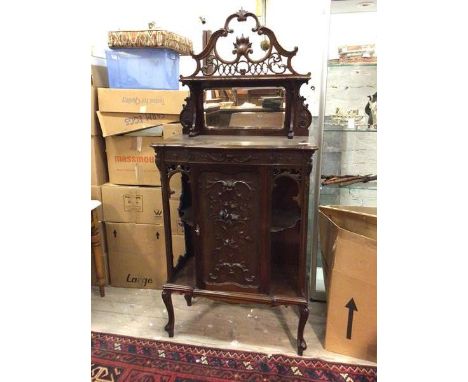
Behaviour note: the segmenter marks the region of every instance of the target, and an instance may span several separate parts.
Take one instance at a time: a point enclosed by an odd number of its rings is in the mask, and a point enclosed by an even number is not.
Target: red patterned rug
[[[377,382],[377,369],[373,367],[328,362],[316,359],[275,355],[270,356],[260,353],[226,350],[136,338],[124,336],[92,332],[92,358],[91,373],[92,381],[97,382],[111,381],[116,382],[188,382],[209,381],[213,382],[242,381],[302,381],[325,382]]]

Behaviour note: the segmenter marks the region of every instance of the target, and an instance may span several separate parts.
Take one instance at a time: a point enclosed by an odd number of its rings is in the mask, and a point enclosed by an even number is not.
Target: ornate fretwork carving
[[[179,164],[171,164],[167,165],[167,174],[169,179],[173,174],[180,172],[180,173],[184,173],[187,175],[189,175],[191,169],[189,165]]]
[[[244,163],[257,159],[255,156],[251,155],[244,156],[237,154],[239,153],[234,154],[230,153],[221,152],[217,153],[200,153],[197,158],[203,158],[217,163],[222,162],[240,163]]]
[[[190,97],[186,97],[185,99],[185,103],[182,108],[182,110],[179,117],[180,118],[180,122],[183,128],[183,133],[185,134],[189,134],[192,130],[192,128],[194,124],[194,109],[193,104]]]
[[[256,15],[241,9],[236,13],[229,16],[226,20],[224,27],[214,32],[210,38],[205,48],[201,53],[191,55],[197,62],[197,68],[191,76],[196,76],[200,74],[207,76],[237,76],[260,75],[274,75],[279,74],[300,75],[292,68],[291,61],[296,54],[298,50],[296,46],[292,51],[285,50],[279,43],[273,31],[265,26],[261,26]],[[239,22],[245,22],[249,17],[255,20],[255,25],[251,30],[261,36],[263,35],[269,39],[269,47],[264,56],[258,59],[254,59],[251,55],[254,51],[248,35],[237,36],[232,52],[235,58],[231,59],[224,58],[219,55],[217,48],[218,39],[226,37],[234,32],[229,26],[231,20],[235,19]]]
[[[274,168],[273,171],[273,176],[274,180],[278,178],[283,176],[288,177],[294,180],[295,180],[299,185],[303,178],[301,169],[293,168]]]
[[[312,121],[312,117],[311,113],[308,108],[308,104],[305,103],[306,98],[302,96],[300,96],[298,105],[297,116],[296,129],[308,131],[309,127],[310,126]]]
[[[245,283],[250,284],[257,282],[255,264],[256,260],[252,263],[252,254],[256,247],[256,242],[253,238],[256,234],[257,229],[254,218],[257,208],[256,201],[257,185],[253,172],[232,177],[225,175],[220,179],[215,180],[215,176],[206,176],[206,181],[200,183],[200,191],[206,194],[208,219],[213,222],[212,226],[214,239],[210,248],[212,267],[208,275],[208,281],[219,283],[236,283],[241,285]]]
[[[306,152],[274,150],[272,151],[258,151],[254,153],[251,151],[248,153],[238,150],[205,150],[191,150],[181,147],[167,149],[164,154],[166,163],[178,163],[182,164],[203,163],[230,164],[264,164],[282,168],[297,167],[307,164],[310,159]]]

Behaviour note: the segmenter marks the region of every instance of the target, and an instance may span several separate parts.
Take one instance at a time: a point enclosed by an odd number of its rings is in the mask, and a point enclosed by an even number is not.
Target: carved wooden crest
[[[279,43],[273,31],[265,26],[261,26],[256,15],[242,9],[226,18],[224,27],[214,32],[211,36],[204,50],[198,54],[191,54],[196,61],[197,65],[195,72],[189,77],[200,75],[207,76],[219,76],[223,77],[242,76],[283,75],[301,75],[293,69],[291,62],[292,58],[296,55],[298,48],[296,47],[291,51],[284,49]],[[269,46],[263,57],[255,59],[251,56],[253,52],[252,44],[248,36],[237,36],[232,52],[234,59],[227,59],[220,56],[217,49],[218,39],[226,37],[234,32],[229,26],[230,22],[235,18],[239,22],[245,22],[249,17],[254,19],[255,25],[251,31],[269,38]]]

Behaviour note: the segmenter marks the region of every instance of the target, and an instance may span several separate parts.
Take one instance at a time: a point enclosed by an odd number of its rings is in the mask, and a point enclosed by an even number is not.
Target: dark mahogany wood
[[[300,315],[299,321],[297,339],[297,347],[298,355],[303,355],[303,351],[307,349],[307,346],[303,336],[304,330],[305,325],[309,315],[309,310],[307,305],[300,305],[298,306],[299,310],[299,317]]]
[[[184,296],[185,299],[187,303],[187,306],[191,306],[192,304],[192,295],[188,293],[187,292]]]
[[[165,327],[164,329],[168,332],[170,338],[174,336],[174,321],[175,323],[174,311],[172,301],[172,291],[169,289],[163,289],[162,294],[162,298],[168,312],[168,322]]]
[[[306,279],[306,257],[309,179],[312,168],[312,157],[317,148],[307,137],[311,116],[299,92],[300,86],[309,80],[309,75],[300,75],[291,67],[291,59],[298,50],[288,51],[281,47],[272,31],[259,25],[256,15],[241,10],[227,19],[224,28],[213,33],[202,53],[192,56],[197,62],[197,70],[190,77],[182,77],[181,81],[190,86],[190,95],[180,116],[184,134],[153,144],[156,154],[156,161],[161,177],[164,214],[168,281],[164,286],[162,296],[170,318],[165,328],[171,338],[174,334],[174,310],[172,304],[172,293],[183,295],[189,307],[193,297],[200,296],[233,303],[244,303],[297,306],[299,310],[297,349],[300,356],[307,347],[303,335],[308,315],[308,293]],[[286,89],[285,123],[282,129],[215,129],[204,126],[203,89],[234,86],[257,87],[280,86]],[[253,31],[268,36],[271,46],[263,59],[252,60],[248,37],[237,38],[234,51],[235,59],[227,60],[219,57],[216,48],[217,39],[233,33],[229,26],[233,19],[242,22],[251,17],[256,21]],[[171,194],[170,179],[176,173],[182,173],[182,193],[179,211],[185,229],[187,253],[174,268],[171,238],[169,198]],[[285,63],[281,64],[280,58],[285,58]]]

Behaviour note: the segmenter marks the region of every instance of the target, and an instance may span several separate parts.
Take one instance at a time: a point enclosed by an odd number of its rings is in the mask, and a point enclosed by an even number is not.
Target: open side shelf
[[[273,303],[278,300],[287,300],[291,303],[293,303],[304,300],[304,298],[299,296],[292,282],[282,274],[279,268],[273,268],[271,275],[271,282],[270,293],[266,294],[258,293],[238,292],[243,295],[249,295],[260,303]],[[183,259],[177,266],[172,280],[165,285],[176,287],[173,289],[188,290],[192,290],[196,294],[202,295],[205,291],[206,297],[210,297],[210,295],[216,296],[216,293],[210,290],[199,289],[196,287],[195,272],[195,260],[193,256]]]
[[[272,215],[271,232],[278,232],[294,227],[301,218],[300,210],[298,207],[294,209],[287,210],[279,209],[272,209]]]

